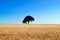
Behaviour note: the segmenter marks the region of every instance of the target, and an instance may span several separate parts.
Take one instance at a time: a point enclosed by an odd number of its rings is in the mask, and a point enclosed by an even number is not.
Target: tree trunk
[[[29,21],[28,24],[29,26]]]

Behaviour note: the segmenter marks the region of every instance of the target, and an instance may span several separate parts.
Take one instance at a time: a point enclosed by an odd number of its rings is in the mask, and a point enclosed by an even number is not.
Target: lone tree
[[[34,19],[32,16],[26,16],[23,21],[23,23],[29,24],[30,20],[31,22],[35,20]]]

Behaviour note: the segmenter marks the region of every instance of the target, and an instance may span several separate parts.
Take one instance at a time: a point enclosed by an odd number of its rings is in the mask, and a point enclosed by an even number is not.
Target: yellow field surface
[[[0,40],[60,40],[60,24],[31,24],[29,25],[25,24],[0,24]]]

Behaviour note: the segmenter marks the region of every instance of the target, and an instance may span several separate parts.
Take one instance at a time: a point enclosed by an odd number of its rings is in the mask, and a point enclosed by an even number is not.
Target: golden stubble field
[[[25,24],[0,24],[0,40],[60,40],[60,24],[31,24],[29,25]]]

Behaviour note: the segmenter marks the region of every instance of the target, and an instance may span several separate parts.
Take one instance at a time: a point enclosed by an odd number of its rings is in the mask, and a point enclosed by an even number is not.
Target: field
[[[25,24],[0,24],[0,40],[60,40],[60,24],[31,24],[29,25]]]

